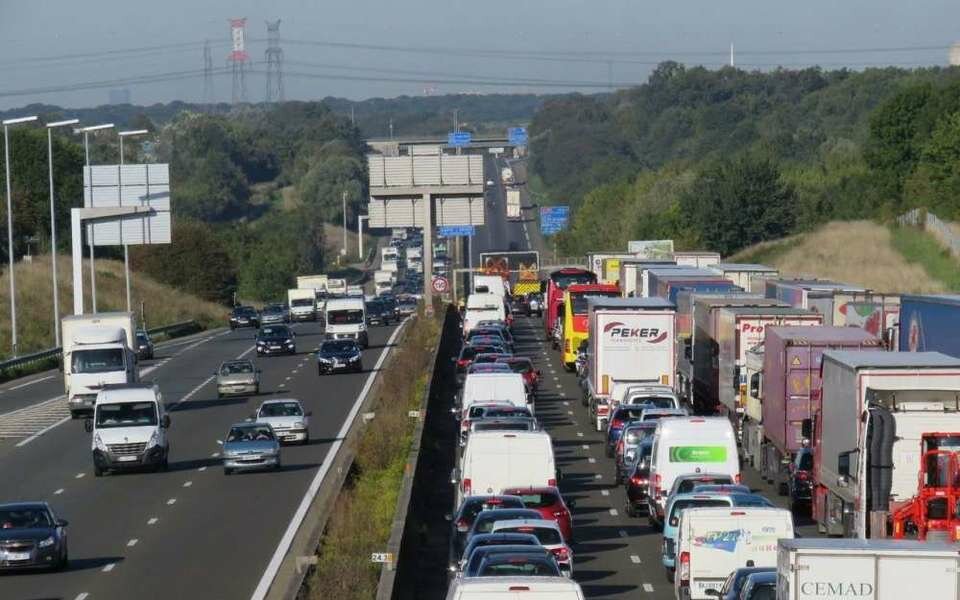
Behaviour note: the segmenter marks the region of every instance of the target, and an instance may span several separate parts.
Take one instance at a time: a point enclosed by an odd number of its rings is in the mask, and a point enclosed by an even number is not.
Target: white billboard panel
[[[84,206],[90,208],[125,206],[139,206],[154,209],[149,214],[118,218],[86,225],[87,240],[91,240],[97,246],[156,244],[171,244],[171,217],[169,165],[161,164],[103,165],[84,168]]]

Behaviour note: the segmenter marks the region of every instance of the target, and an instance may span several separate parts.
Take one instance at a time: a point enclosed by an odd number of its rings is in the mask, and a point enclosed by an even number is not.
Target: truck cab
[[[97,394],[92,418],[86,420],[85,429],[92,434],[91,443],[95,476],[99,477],[110,471],[140,468],[166,469],[168,465],[169,445],[167,431],[171,421],[165,410],[159,387],[152,383],[135,383],[133,384],[106,385]]]
[[[317,313],[316,310],[316,293],[314,289],[306,289],[294,288],[288,290],[288,302],[291,321],[315,321]]]
[[[136,383],[139,379],[139,371],[135,340],[135,324],[133,314],[116,312],[87,315],[76,315],[65,317],[62,322],[63,340],[63,368],[65,393],[72,418],[92,413],[98,392],[106,385],[115,384]]]
[[[325,334],[326,339],[355,339],[362,348],[368,348],[368,334],[366,324],[366,312],[364,298],[362,297],[332,298],[327,301],[325,309],[325,321],[326,325]]]

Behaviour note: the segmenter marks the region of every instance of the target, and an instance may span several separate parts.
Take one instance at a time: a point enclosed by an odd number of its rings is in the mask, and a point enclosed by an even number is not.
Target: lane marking
[[[173,411],[181,404],[188,401],[205,386],[215,379],[216,375],[211,375],[206,379],[190,391],[179,400],[169,405],[168,410]]]
[[[568,401],[563,401],[563,405],[565,406],[569,406],[570,404],[570,402]]]
[[[305,518],[308,510],[319,490],[350,428],[357,416],[363,403],[373,384],[375,376],[380,370],[399,334],[407,322],[405,318],[391,335],[372,370],[367,377],[365,384],[356,398],[352,407],[329,449],[286,529],[256,587],[251,596],[251,600],[264,600],[292,543],[294,536]]]
[[[44,377],[27,382],[7,389],[6,391],[12,391],[24,388],[35,384],[44,381],[52,379],[56,376],[54,375],[51,375]]]
[[[577,432],[577,437],[584,437],[584,436],[583,432]]]
[[[630,555],[630,559],[632,563],[637,564],[641,564],[641,560],[639,556],[637,555]]]
[[[127,547],[131,547],[135,546],[138,542],[138,539],[134,538],[130,540],[129,540],[127,544]]]
[[[592,457],[589,457],[588,460],[589,463],[594,464],[596,463],[596,459]]]
[[[64,491],[64,489],[62,488],[58,488],[54,493],[54,495],[59,495],[63,493]]]
[[[614,508],[610,508],[609,510],[609,514],[612,516],[618,516],[618,510]]]
[[[587,450],[588,450],[590,449],[589,445],[585,444],[583,446],[582,444],[582,449]]]
[[[75,475],[75,479],[80,479],[84,477],[85,475],[86,474],[82,472]]]
[[[207,466],[202,466],[200,467],[199,467],[198,471],[201,472],[205,471],[207,468]]]
[[[574,415],[574,412],[571,410],[569,410],[567,411],[568,415]]]
[[[147,522],[148,525],[153,525],[157,523],[159,519],[156,517],[151,517]]]
[[[654,588],[652,584],[648,583],[643,583],[642,586],[644,591],[648,593],[650,593],[654,592]]]
[[[628,533],[624,530],[619,530],[618,533],[620,537],[627,537]]]
[[[102,570],[102,572],[106,573],[111,571],[115,568],[116,564],[117,563],[108,563]]]
[[[85,600],[89,595],[86,591],[82,593],[78,594],[74,600]]]
[[[215,452],[211,454],[212,459],[213,458],[216,458],[220,456],[220,454],[219,452]]]
[[[167,500],[166,504],[168,505],[172,505],[176,503],[176,498],[171,498]]]
[[[609,496],[610,494],[609,490],[601,490],[601,495],[604,496]]]
[[[192,481],[186,481],[183,485],[182,487],[187,488],[191,487],[192,485]]]
[[[594,478],[598,480],[603,478],[601,473],[596,473],[594,477]]]

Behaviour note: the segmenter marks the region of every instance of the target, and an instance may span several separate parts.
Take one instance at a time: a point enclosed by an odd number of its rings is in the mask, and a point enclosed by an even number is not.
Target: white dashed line
[[[628,533],[624,530],[619,530],[618,533],[620,537],[627,537]]]
[[[134,539],[129,540],[127,544],[127,547],[131,547],[135,546],[138,542],[138,539],[134,538]]]
[[[647,583],[643,583],[642,586],[644,591],[648,593],[650,593],[654,592],[654,588],[652,584]]]
[[[87,597],[88,599],[89,594],[85,592],[78,594],[74,600],[86,600]]]
[[[590,449],[589,445],[585,444],[583,446],[582,444],[582,449],[587,450],[588,450]]]
[[[50,375],[45,377],[33,380],[26,383],[21,384],[14,387],[8,388],[7,392],[8,391],[18,390],[35,384],[44,381],[51,379],[55,377],[54,375]]]
[[[285,379],[285,381],[287,381],[291,380],[291,377],[289,376],[288,375]]]
[[[182,487],[187,488],[192,486],[192,481],[186,481],[183,485]]]
[[[575,413],[571,410],[567,411],[568,415],[572,415]]]
[[[577,437],[584,437],[584,436],[583,432],[577,432]]]
[[[57,489],[54,493],[54,495],[59,495],[63,493],[64,491],[63,487],[59,489]]]
[[[171,498],[167,500],[167,505],[172,505],[176,503],[176,498]]]
[[[278,388],[283,388],[287,386],[284,383],[280,383],[278,386]]]
[[[592,457],[590,457],[589,456],[588,461],[590,464],[594,464],[596,463],[596,459]]]
[[[601,473],[596,473],[594,477],[594,478],[598,480],[603,478]]]
[[[148,525],[153,525],[157,523],[159,519],[155,517],[151,517],[147,522]]]
[[[612,516],[618,516],[618,510],[614,508],[610,508],[609,510],[609,514]]]
[[[563,405],[565,406],[569,406],[570,404],[570,402],[568,401],[563,401]]]
[[[108,563],[102,570],[104,573],[112,571],[115,567],[117,563]]]
[[[608,490],[601,490],[601,495],[604,496],[609,496],[610,494]]]
[[[202,466],[200,467],[199,467],[198,471],[201,472],[205,471],[207,468],[206,466]]]
[[[215,452],[211,454],[212,459],[213,458],[216,458],[220,456],[220,454],[219,452]]]
[[[86,474],[82,472],[75,475],[75,479],[80,479],[84,477],[85,475]]]
[[[637,555],[632,555],[631,554],[630,559],[633,564],[641,564],[641,560],[639,556]]]

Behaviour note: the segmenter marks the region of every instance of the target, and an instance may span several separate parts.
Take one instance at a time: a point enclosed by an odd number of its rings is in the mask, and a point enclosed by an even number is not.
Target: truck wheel
[[[104,474],[104,470],[99,467],[100,466],[94,465],[94,473],[95,477],[100,477]]]

